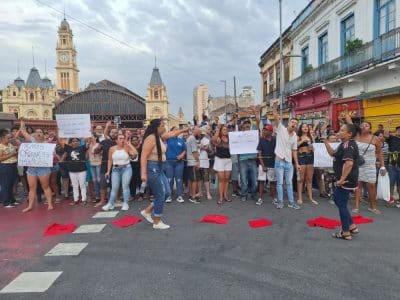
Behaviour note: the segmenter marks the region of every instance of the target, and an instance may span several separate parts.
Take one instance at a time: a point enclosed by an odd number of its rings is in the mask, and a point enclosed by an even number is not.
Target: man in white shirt
[[[278,103],[274,102],[273,106],[274,122],[274,129],[276,133],[275,164],[275,171],[277,179],[277,198],[278,202],[276,206],[279,209],[283,208],[283,180],[285,179],[286,188],[289,202],[288,207],[295,209],[301,209],[294,201],[292,181],[294,172],[293,168],[292,159],[295,161],[296,170],[300,170],[297,157],[297,136],[296,132],[298,124],[298,121],[295,117],[290,120],[287,129],[282,124],[277,109]]]
[[[207,199],[211,201],[212,197],[210,191],[210,177],[209,172],[210,164],[208,156],[208,154],[211,148],[210,141],[210,127],[211,126],[207,125],[201,128],[201,138],[199,147],[200,149],[200,172],[201,178],[204,184],[205,189],[207,194]]]

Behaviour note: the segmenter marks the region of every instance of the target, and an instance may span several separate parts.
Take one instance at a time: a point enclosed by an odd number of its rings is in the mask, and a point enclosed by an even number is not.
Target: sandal
[[[328,193],[324,192],[325,193],[320,193],[320,197],[323,198],[329,198],[329,197]]]
[[[310,202],[315,205],[318,205],[319,204],[316,200],[312,199],[310,199]]]
[[[354,227],[354,228],[349,230],[352,236],[353,235],[357,235],[359,232],[358,227]]]
[[[380,215],[381,215],[381,213],[377,208],[371,209],[373,208],[368,208],[368,212],[369,211],[375,214]]]
[[[304,204],[303,203],[303,201],[297,200],[297,204],[300,205]]]
[[[225,201],[228,202],[232,202],[232,199],[226,198]]]
[[[223,200],[218,200],[217,203],[218,205],[222,205],[223,204]]]
[[[353,239],[352,238],[351,234],[347,234],[345,235],[344,236],[343,231],[342,231],[332,234],[333,239],[334,238],[341,239],[349,241]]]
[[[71,201],[70,206],[74,206],[78,204],[78,202],[74,202],[76,201],[72,202]]]
[[[358,208],[353,208],[352,211],[352,213],[357,214],[359,214],[360,213]]]

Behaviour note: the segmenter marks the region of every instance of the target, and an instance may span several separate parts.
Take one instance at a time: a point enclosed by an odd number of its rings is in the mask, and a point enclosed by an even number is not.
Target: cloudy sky
[[[145,97],[156,55],[162,78],[167,87],[170,104],[170,112],[176,113],[181,106],[189,119],[192,115],[192,88],[201,83],[208,84],[211,96],[221,96],[224,92],[224,87],[220,80],[227,80],[228,94],[233,94],[233,76],[236,75],[238,88],[250,84],[256,89],[257,95],[256,103],[260,101],[260,79],[258,64],[260,56],[279,35],[279,21],[278,0],[100,0],[1,0],[0,11],[0,89],[5,88],[17,75],[17,64],[19,60],[21,77],[26,80],[29,70],[32,66],[32,46],[34,46],[35,64],[43,77],[45,61],[47,59],[47,75],[55,82],[55,49],[57,38],[57,28],[63,17],[60,13],[48,7],[44,3],[60,11],[65,10],[69,22],[74,34],[74,40],[78,54],[78,66],[80,70],[80,84],[82,89],[90,83],[107,79],[124,86]],[[310,0],[283,0],[283,23],[285,28]],[[80,23],[79,20],[129,45],[129,47],[110,39]]]

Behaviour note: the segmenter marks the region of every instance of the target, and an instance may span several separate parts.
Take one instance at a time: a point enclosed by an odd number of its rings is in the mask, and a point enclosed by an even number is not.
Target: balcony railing
[[[365,44],[359,49],[352,53],[344,55],[318,67],[285,84],[285,94],[287,95],[324,82],[366,69],[372,66],[392,59],[396,57],[400,57],[400,27],[389,32],[370,42]]]

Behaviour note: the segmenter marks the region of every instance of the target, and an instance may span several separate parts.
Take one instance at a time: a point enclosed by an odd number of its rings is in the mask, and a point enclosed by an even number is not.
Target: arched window
[[[158,99],[159,95],[159,91],[158,93],[157,89],[154,93],[154,98],[157,99]]]
[[[19,114],[17,109],[16,108],[13,112],[16,118],[17,120],[18,118]]]
[[[13,95],[15,98],[16,95],[16,91],[13,91]]]
[[[31,110],[27,112],[27,117],[30,118],[36,118],[37,117],[37,113],[35,111]]]
[[[30,93],[29,98],[29,99],[32,103],[34,100],[34,93]]]

